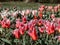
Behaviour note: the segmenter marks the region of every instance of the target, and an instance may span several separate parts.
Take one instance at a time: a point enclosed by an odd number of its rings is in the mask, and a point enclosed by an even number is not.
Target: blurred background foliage
[[[0,2],[4,2],[13,1],[19,1],[30,2],[35,2],[46,3],[60,3],[60,0],[0,0]]]

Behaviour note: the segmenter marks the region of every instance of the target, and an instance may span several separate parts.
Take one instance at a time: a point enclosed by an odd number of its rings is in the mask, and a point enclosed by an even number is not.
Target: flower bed
[[[18,10],[15,6],[13,10],[11,10],[8,8],[7,8],[3,10],[1,10],[0,15],[0,44],[3,45],[60,45],[60,17],[59,19],[60,15],[60,5],[54,6],[49,6],[41,5],[38,9],[38,10],[27,9],[25,10]]]

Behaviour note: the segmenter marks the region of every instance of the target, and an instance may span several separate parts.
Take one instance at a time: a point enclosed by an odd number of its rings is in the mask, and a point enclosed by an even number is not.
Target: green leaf
[[[2,41],[7,43],[11,45],[11,42],[9,40],[2,38],[0,38]]]

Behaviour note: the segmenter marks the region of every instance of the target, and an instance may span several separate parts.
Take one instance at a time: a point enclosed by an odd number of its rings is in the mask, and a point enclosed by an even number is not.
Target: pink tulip
[[[54,19],[55,18],[55,14],[51,14],[51,18]]]
[[[25,12],[26,15],[30,14],[30,12],[31,12],[28,8]]]
[[[54,9],[55,12],[58,12],[58,6],[55,6]]]
[[[44,33],[45,27],[38,27],[39,31],[42,33]]]

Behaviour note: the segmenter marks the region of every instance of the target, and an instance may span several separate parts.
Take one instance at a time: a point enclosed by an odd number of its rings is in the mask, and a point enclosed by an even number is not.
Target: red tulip
[[[28,23],[24,24],[24,29],[27,30],[28,30],[28,25],[26,24]]]
[[[33,30],[33,29],[35,25],[32,23],[33,24],[28,24],[28,28],[29,30]]]
[[[46,31],[49,36],[51,34],[54,33],[54,30],[49,28],[48,30],[46,30]],[[50,29],[50,30],[49,29]]]
[[[39,19],[37,23],[38,23],[39,27],[40,26],[43,24],[43,20]]]
[[[6,28],[6,25],[4,24],[2,24],[2,28]]]
[[[27,22],[27,18],[25,16],[23,17],[22,18],[23,23],[26,23]]]
[[[33,26],[34,28],[33,24],[28,24],[28,28],[29,30],[33,30]]]
[[[34,41],[38,39],[37,34],[35,28],[33,30],[29,30],[28,33],[29,35]]]
[[[39,7],[44,8],[45,8],[45,5],[42,5]]]
[[[33,30],[33,28],[36,24],[36,21],[38,20],[31,20],[28,24],[28,26],[29,30]]]
[[[50,23],[50,24],[46,26],[46,31],[49,35],[50,34],[54,33],[55,29],[55,27],[53,23]]]
[[[34,19],[37,19],[37,17],[38,16],[34,15]]]
[[[33,19],[35,20],[32,20],[32,25],[35,26],[37,22],[37,19]]]
[[[29,29],[29,30],[33,30],[34,27],[32,25]]]
[[[15,37],[15,38],[19,39],[20,37],[19,29],[15,29],[12,33]]]
[[[43,14],[41,13],[39,13],[39,17],[42,18],[43,16]]]
[[[24,26],[24,23],[19,21],[16,21],[16,28],[21,28],[19,27]]]
[[[10,20],[8,19],[5,20],[4,18],[1,22],[2,27],[5,28],[9,28],[10,26]]]
[[[10,26],[10,20],[8,18],[6,21],[6,28],[9,28]]]
[[[44,20],[44,21],[43,25],[45,26],[46,29],[50,24],[51,23],[47,20]]]
[[[20,21],[16,21],[16,28],[19,28],[20,24]]]
[[[44,25],[46,29],[47,34],[51,34],[54,33],[55,29],[55,24],[52,22],[46,21],[46,23]]]
[[[20,34],[23,35],[24,35],[25,30],[24,27],[20,27],[19,30]]]

